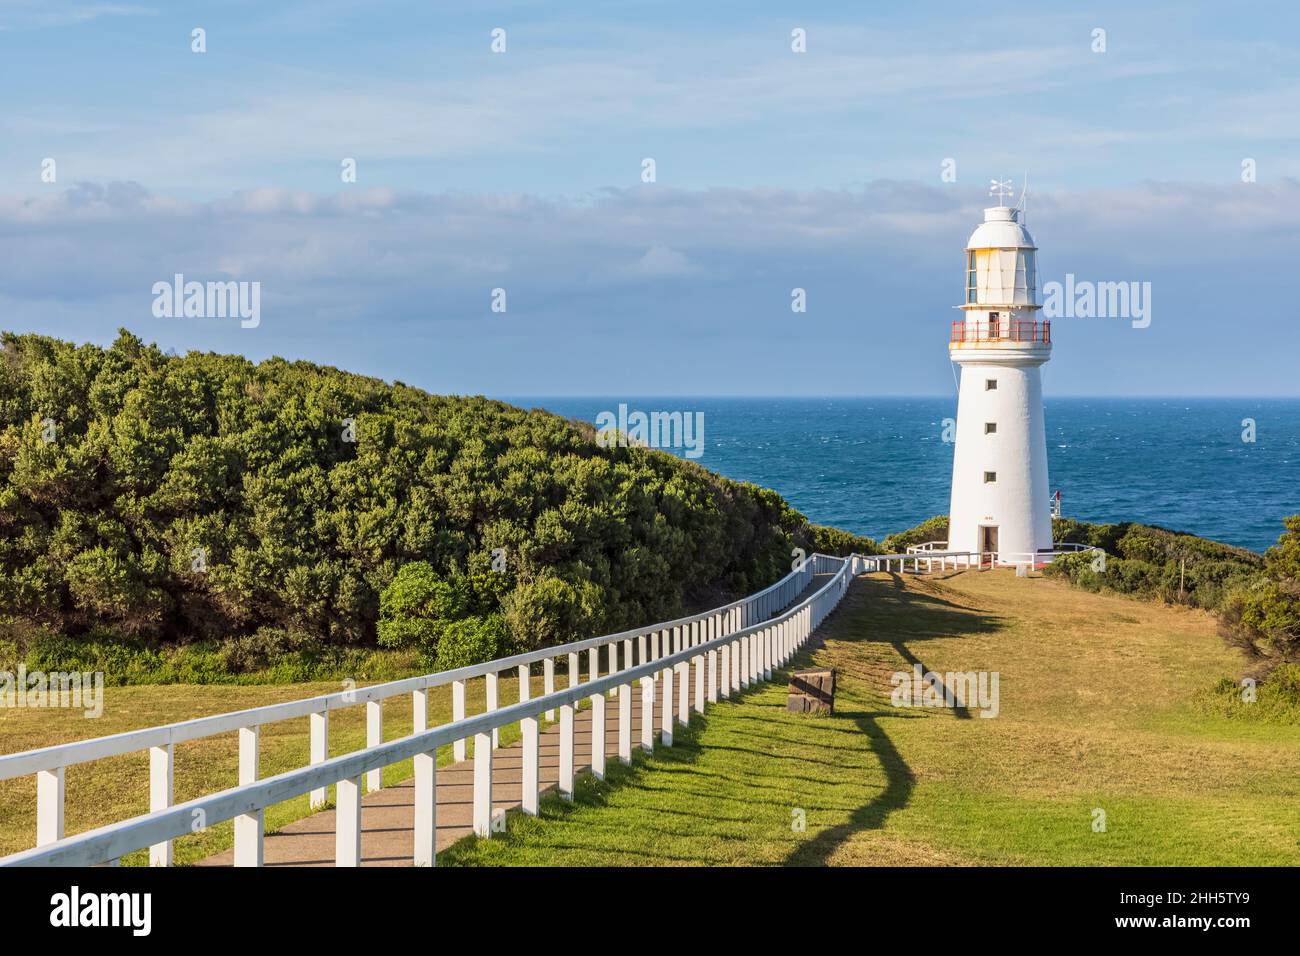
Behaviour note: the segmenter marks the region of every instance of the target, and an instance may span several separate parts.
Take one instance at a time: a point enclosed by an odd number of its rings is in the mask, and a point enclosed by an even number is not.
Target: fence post
[[[564,799],[573,800],[574,791],[574,704],[568,703],[560,706],[560,742],[558,791]]]
[[[454,723],[466,719],[466,685],[464,680],[453,681],[452,690],[452,717]],[[466,758],[466,738],[461,738],[453,741],[453,758],[455,762],[463,762]]]
[[[760,631],[760,639],[762,646],[763,679],[768,681],[772,679],[774,651],[774,632],[769,626]]]
[[[412,692],[412,724],[413,732],[420,732],[428,729],[428,708],[429,692],[426,687]]]
[[[413,759],[414,781],[413,865],[417,867],[433,867],[436,863],[436,750],[415,755]],[[413,734],[428,730],[428,708],[429,692],[426,687],[412,692]]]
[[[174,766],[174,749],[172,743],[163,746],[150,748],[150,812],[168,808],[172,805]],[[150,865],[164,867],[172,866],[172,844],[170,840],[150,846]]]
[[[723,698],[730,698],[731,694],[731,663],[732,649],[730,644],[724,644],[721,648],[721,688],[720,693]]]
[[[677,676],[676,681],[678,692],[678,721],[685,726],[689,724],[690,693],[689,689],[690,675],[690,667],[689,662],[683,662],[678,664],[676,668]]]
[[[473,832],[481,838],[490,838],[492,831],[492,735],[485,733],[477,733],[474,740],[473,795]]]
[[[336,787],[336,867],[359,867],[361,859],[361,806],[360,801],[361,777],[338,780]]]
[[[707,654],[707,700],[711,703],[716,703],[718,699],[718,650],[710,650]]]
[[[737,644],[739,664],[739,677],[738,684],[741,689],[749,688],[750,680],[750,640],[746,637],[738,640]]]
[[[328,740],[329,718],[328,709],[310,714],[310,740],[309,763],[313,765],[321,763],[328,759]],[[310,809],[315,810],[324,807],[328,800],[328,786],[314,789],[310,794]]]
[[[234,820],[234,866],[239,867],[261,867],[264,861],[263,851],[264,811],[259,809],[253,813],[236,816]],[[260,726],[254,725],[238,730],[239,750],[238,783],[244,785],[253,783],[258,779]]]
[[[641,724],[641,746],[644,751],[651,752],[654,747],[653,736],[654,732],[655,684],[653,677],[641,677],[642,701]]]
[[[580,661],[579,654],[571,651],[568,655],[568,687],[572,688],[580,683]]]
[[[618,718],[618,758],[624,764],[631,764],[632,706],[632,684],[627,684],[622,686],[619,697]]]
[[[436,750],[414,755],[415,792],[414,797],[414,847],[413,862],[416,867],[431,867],[436,865]]]
[[[588,669],[589,671],[588,682],[593,682],[598,678],[599,674],[598,647],[591,647],[588,652]]]
[[[367,748],[374,747],[382,743],[382,701],[371,700],[366,702]],[[367,772],[366,777],[366,788],[368,792],[376,792],[382,788],[382,768],[377,768]]]
[[[705,670],[707,654],[696,655],[692,662],[694,666],[694,708],[696,712],[703,713],[705,708]]]
[[[603,780],[605,776],[606,714],[606,696],[602,693],[598,693],[591,696],[592,715],[591,720],[591,756],[590,761],[592,774],[599,780]]]
[[[661,681],[663,685],[663,698],[661,732],[661,741],[666,746],[673,746],[673,722],[674,718],[673,697],[674,690],[673,685],[673,670],[665,667],[661,672]]]
[[[547,657],[544,662],[544,696],[548,696],[554,693],[555,689],[555,663],[554,658]],[[548,721],[554,721],[555,712],[553,708],[545,711],[544,719]]]
[[[643,633],[638,635],[637,639],[638,655],[638,665],[647,663],[647,642],[648,638],[647,634]]]
[[[522,776],[521,793],[521,807],[524,813],[534,816],[538,814],[539,797],[539,723],[536,717],[529,717],[521,719],[521,729],[523,740]]]
[[[64,838],[65,798],[65,771],[62,766],[53,770],[42,770],[37,772],[37,830],[36,845],[40,847]]]
[[[499,673],[491,672],[486,675],[486,712],[493,712],[498,709],[499,701]],[[499,746],[499,728],[493,728],[491,732],[491,747],[495,749]]]

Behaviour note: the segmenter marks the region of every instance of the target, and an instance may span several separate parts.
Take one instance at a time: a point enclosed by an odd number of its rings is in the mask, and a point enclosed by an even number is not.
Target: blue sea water
[[[1282,531],[1281,518],[1300,512],[1300,399],[1048,399],[1045,405],[1050,484],[1061,491],[1064,515],[1096,522],[1141,521],[1260,551],[1275,543]],[[812,521],[879,538],[948,511],[953,446],[943,440],[943,419],[956,416],[954,398],[511,398],[507,401],[594,423],[597,415],[626,403],[631,411],[696,411],[704,413],[704,452],[698,463],[725,476],[775,489]],[[1243,441],[1244,418],[1255,421],[1255,441]]]

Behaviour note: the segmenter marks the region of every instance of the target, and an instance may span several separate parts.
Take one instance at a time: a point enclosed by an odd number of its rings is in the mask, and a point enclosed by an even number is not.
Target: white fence
[[[560,793],[572,795],[574,710],[585,696],[593,703],[593,740],[604,742],[604,694],[619,696],[619,758],[630,761],[633,686],[640,685],[643,720],[641,747],[651,748],[656,687],[664,696],[664,714],[672,714],[675,685],[678,719],[755,681],[769,678],[773,667],[783,665],[842,597],[852,574],[900,556],[836,558],[816,553],[771,587],[726,606],[681,619],[462,668],[314,698],[229,713],[0,757],[0,779],[37,776],[37,847],[0,859],[0,865],[90,865],[115,862],[122,854],[149,846],[151,865],[171,865],[173,838],[233,818],[236,866],[261,866],[265,807],[310,792],[312,807],[324,805],[327,786],[336,785],[336,863],[355,866],[360,860],[360,801],[363,781],[371,791],[380,788],[382,768],[414,757],[416,799],[414,864],[434,863],[436,748],[451,743],[456,760],[464,759],[466,739],[474,738],[474,829],[490,836],[492,754],[502,727],[519,722],[523,739],[524,769],[521,805],[525,813],[536,813],[539,721],[559,713],[561,748]],[[70,837],[64,837],[64,773],[68,766],[147,749],[150,755],[150,813]],[[176,805],[172,798],[174,747],[179,743],[233,731],[239,734],[238,786]],[[260,781],[258,773],[259,731],[264,724],[310,717],[310,765]],[[367,747],[332,759],[327,752],[330,711],[361,705],[367,708]],[[382,742],[382,702],[410,693],[414,717],[413,734],[387,743]],[[427,727],[429,689],[452,684],[453,722],[431,729]],[[497,695],[499,673],[513,669],[519,673],[519,702],[502,708]],[[466,682],[483,677],[487,709],[480,715],[466,716]],[[544,695],[530,700],[529,669],[542,662]],[[555,660],[568,656],[568,688],[555,689]],[[833,574],[829,581],[807,598],[791,606],[818,574]],[[592,770],[603,772],[605,754],[593,746]],[[588,656],[588,682],[579,682],[582,652]],[[672,721],[665,717],[661,735],[671,745]],[[601,649],[606,650],[606,676],[600,676]],[[690,670],[695,669],[692,701]]]
[[[915,561],[954,559],[964,562],[953,566],[958,567],[986,569],[1022,566],[1039,567],[1051,562],[1055,557],[1082,552],[1101,552],[1097,547],[1070,542],[1054,542],[1052,549],[1038,552],[957,552],[947,551],[948,541],[936,540],[906,547],[907,559],[913,561],[913,570],[920,570]],[[946,569],[947,563],[941,563],[941,569]],[[931,564],[925,570],[934,570]]]

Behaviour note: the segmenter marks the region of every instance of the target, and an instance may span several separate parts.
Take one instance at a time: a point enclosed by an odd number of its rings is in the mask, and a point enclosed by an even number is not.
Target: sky
[[[666,2],[546,3],[317,2],[124,3],[0,0],[0,64],[7,104],[0,116],[0,329],[108,344],[122,327],[164,347],[307,359],[444,393],[503,395],[950,395],[947,332],[963,293],[963,246],[988,204],[990,179],[1012,179],[1039,249],[1040,281],[1135,282],[1150,297],[1149,325],[1122,317],[1053,319],[1054,354],[1043,381],[1049,395],[1298,395],[1296,262],[1300,254],[1300,15],[1291,3],[1077,3],[1067,4]],[[155,283],[185,280],[259,283],[260,311],[255,328],[225,316],[157,316]],[[806,312],[792,311],[792,290],[804,289]]]

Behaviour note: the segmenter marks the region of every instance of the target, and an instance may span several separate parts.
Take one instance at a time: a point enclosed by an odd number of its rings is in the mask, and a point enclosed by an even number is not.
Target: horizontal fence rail
[[[656,696],[663,695],[659,741],[671,746],[674,724],[689,722],[689,714],[766,679],[793,657],[840,601],[854,575],[874,571],[919,572],[982,567],[980,553],[947,551],[945,542],[927,542],[901,554],[834,557],[815,553],[770,588],[722,607],[677,620],[461,668],[318,697],[208,717],[0,757],[0,780],[34,774],[37,779],[37,839],[35,848],[0,859],[0,865],[98,865],[148,846],[151,865],[171,865],[173,839],[226,820],[234,820],[235,866],[262,866],[265,808],[308,793],[313,807],[323,806],[328,787],[336,786],[336,864],[358,865],[361,858],[360,811],[363,791],[378,789],[383,768],[413,759],[415,792],[415,865],[435,863],[437,749],[451,744],[456,761],[466,759],[466,741],[473,739],[473,827],[480,836],[492,835],[492,761],[501,728],[519,723],[523,750],[522,813],[537,813],[540,724],[559,717],[561,797],[574,794],[574,712],[585,699],[593,705],[592,773],[604,773],[605,695],[618,695],[618,760],[631,762],[633,707],[642,707],[641,749],[654,749]],[[63,832],[65,767],[142,750],[150,754],[150,812],[67,838]],[[174,745],[229,731],[239,733],[238,785],[177,804],[171,799]],[[310,765],[259,780],[258,767],[260,726],[301,717],[310,718]],[[335,756],[327,754],[329,713],[360,704],[367,707],[367,744],[362,750]],[[412,734],[386,743],[382,739],[382,701],[411,693],[414,719]],[[449,684],[453,687],[453,720],[435,728],[428,727],[428,690]],[[520,675],[519,701],[502,706],[496,694],[498,674],[513,669]],[[467,680],[486,679],[486,710],[474,716],[465,714]],[[543,695],[530,697],[530,666],[540,661],[544,667]],[[554,661],[568,657],[568,687],[556,689]],[[1057,544],[1054,554],[1097,550],[1088,546]],[[820,575],[830,578],[805,598],[797,600]],[[581,681],[581,656],[586,652],[589,679]],[[606,670],[600,670],[600,651],[606,650]]]

